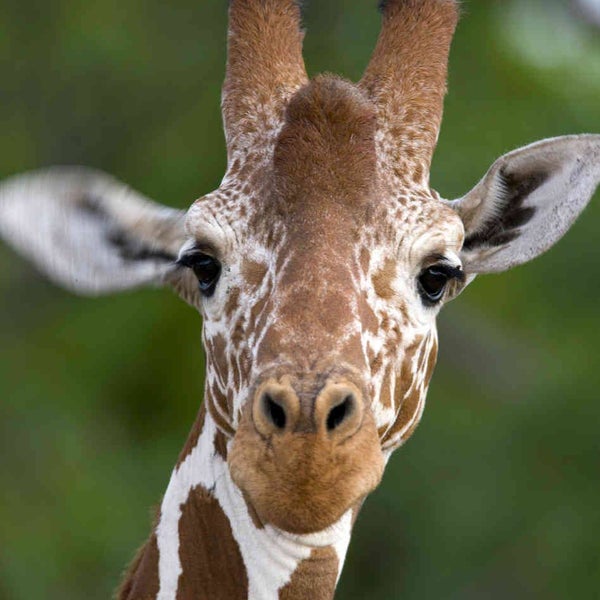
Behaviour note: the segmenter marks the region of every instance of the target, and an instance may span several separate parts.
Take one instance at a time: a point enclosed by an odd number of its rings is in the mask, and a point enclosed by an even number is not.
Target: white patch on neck
[[[352,515],[350,510],[335,524],[324,531],[308,535],[293,535],[268,525],[261,529],[255,527],[240,491],[231,480],[226,462],[214,451],[215,423],[207,413],[202,432],[196,446],[179,467],[173,473],[161,506],[161,516],[156,532],[159,555],[159,592],[156,600],[176,600],[179,576],[183,572],[179,554],[179,523],[182,507],[194,486],[201,485],[214,495],[230,522],[233,535],[238,545],[247,571],[249,600],[277,600],[279,589],[287,584],[301,561],[308,558],[315,547],[333,546],[339,558],[339,577],[350,539],[352,524]]]

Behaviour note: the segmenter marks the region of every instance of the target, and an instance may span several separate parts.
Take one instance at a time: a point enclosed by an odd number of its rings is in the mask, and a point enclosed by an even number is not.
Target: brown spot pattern
[[[158,594],[159,588],[158,563],[158,548],[155,534],[153,534],[148,542],[138,552],[129,569],[123,584],[117,594],[118,600],[154,600]]]
[[[228,435],[233,436],[235,432],[230,423],[216,407],[218,402],[221,407],[227,408],[227,398],[213,385],[213,389],[206,389],[205,394],[205,402],[208,411],[215,422],[218,428],[225,432]]]
[[[392,407],[392,386],[393,368],[391,364],[387,368],[381,387],[380,400],[381,405],[386,409]]]
[[[390,300],[394,296],[393,283],[396,273],[396,265],[395,261],[387,259],[381,269],[380,269],[374,274],[372,278],[375,291],[379,297],[385,300]]]
[[[334,595],[339,566],[337,554],[332,546],[313,549],[309,558],[302,561],[293,574],[291,580],[279,592],[279,600],[331,600]]]
[[[227,440],[224,434],[221,430],[217,430],[215,434],[214,443],[215,450],[218,455],[225,461],[227,461]]]
[[[240,293],[239,289],[235,289],[230,292],[225,307],[225,314],[230,317],[237,308],[238,308],[239,302]]]
[[[237,543],[234,538],[229,521],[218,502],[206,489],[199,485],[192,489],[186,502],[183,506],[179,526],[179,537],[180,541],[179,554],[183,571],[180,576],[176,600],[248,600],[248,580],[245,566]]]
[[[189,434],[185,444],[178,458],[176,465],[176,469],[181,465],[196,446],[204,425],[206,414],[206,407],[204,402],[200,408],[196,419]]]
[[[262,284],[267,272],[267,265],[249,259],[245,259],[242,266],[242,275],[247,285],[252,289],[257,288]]]
[[[159,590],[158,560],[159,556],[156,535],[154,532],[148,541],[139,549],[124,575],[123,580],[116,594],[117,600],[154,600]],[[153,531],[155,530],[159,516],[159,511],[157,510],[154,517]]]
[[[401,375],[397,382],[396,402],[400,409],[395,422],[385,435],[382,441],[384,443],[394,438],[396,434],[404,429],[414,418],[419,409],[420,402],[424,399],[427,390],[427,386],[435,366],[437,354],[437,343],[435,339],[428,353],[426,352],[427,340],[424,340],[419,347],[413,344],[414,349],[411,356],[408,352],[403,362]],[[405,432],[402,436],[402,442],[406,441],[412,434],[420,421],[416,419]],[[412,360],[417,350],[419,354],[414,374],[412,372]]]

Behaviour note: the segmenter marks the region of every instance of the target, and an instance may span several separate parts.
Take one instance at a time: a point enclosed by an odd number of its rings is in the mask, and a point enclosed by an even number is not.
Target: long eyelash
[[[448,279],[456,279],[460,281],[460,282],[464,282],[466,277],[464,271],[459,267],[455,267],[445,264],[440,265],[433,265],[434,268],[438,269],[443,272],[448,276]]]
[[[194,260],[201,256],[206,255],[214,257],[215,251],[211,244],[194,238],[190,238],[184,243],[179,252],[178,258],[175,262],[177,267],[188,268],[192,268],[194,265]]]
[[[185,254],[181,256],[180,256],[175,263],[178,267],[187,268],[191,268],[192,266],[192,259],[194,255],[192,254]]]
[[[426,264],[429,263],[429,268],[435,268],[445,273],[449,279],[456,279],[463,283],[466,278],[465,274],[461,267],[462,266],[455,267],[448,263],[451,259],[440,253],[433,253],[426,258]]]
[[[184,253],[179,256],[175,264],[180,267],[191,268],[194,266],[194,262],[199,258],[205,256],[209,256],[199,248],[193,246]]]

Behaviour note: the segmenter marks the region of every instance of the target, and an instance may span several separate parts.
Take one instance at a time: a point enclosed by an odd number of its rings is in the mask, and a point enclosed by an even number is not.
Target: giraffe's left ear
[[[465,240],[461,254],[465,271],[469,274],[500,272],[529,261],[547,250],[563,236],[588,203],[600,181],[600,135],[581,135],[548,139],[511,152],[498,159],[477,186],[463,198],[450,202],[450,206],[461,216],[465,227]]]
[[[185,212],[157,204],[105,173],[81,167],[55,167],[49,169],[12,177],[0,183],[0,236],[33,262],[45,275],[57,284],[82,295],[97,295],[148,286],[166,286],[174,288],[186,301],[195,306],[199,303],[198,285],[191,271],[180,267],[177,262],[179,251],[186,241]]]

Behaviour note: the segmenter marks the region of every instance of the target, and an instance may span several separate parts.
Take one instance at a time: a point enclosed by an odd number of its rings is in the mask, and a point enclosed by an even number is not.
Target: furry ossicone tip
[[[378,6],[378,10],[383,14],[388,9],[395,5],[407,4],[411,3],[415,5],[428,3],[449,4],[456,6],[458,8],[460,8],[460,0],[379,0]]]

